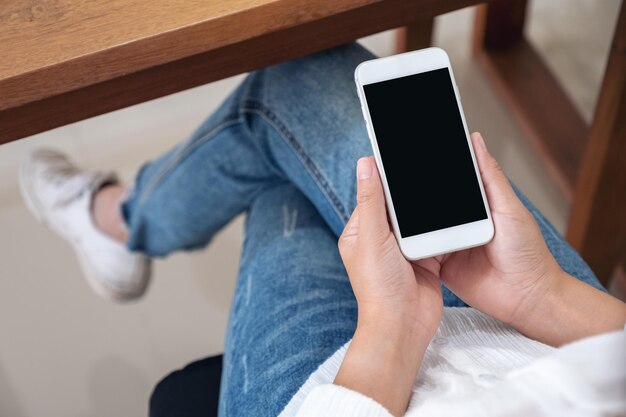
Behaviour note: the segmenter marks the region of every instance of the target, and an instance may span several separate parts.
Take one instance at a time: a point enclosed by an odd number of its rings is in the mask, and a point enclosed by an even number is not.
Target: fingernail
[[[484,139],[480,133],[478,131],[476,134],[478,138],[478,141],[483,150],[487,151],[486,143],[485,143]]]
[[[362,158],[358,160],[357,167],[357,175],[360,180],[362,180],[370,178],[372,174],[373,166],[372,168],[372,163],[366,158]]]

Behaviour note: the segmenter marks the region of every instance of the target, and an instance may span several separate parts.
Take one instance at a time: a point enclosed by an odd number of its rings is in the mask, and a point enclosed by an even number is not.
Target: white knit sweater
[[[428,348],[420,370],[406,416],[563,416],[626,416],[626,331],[615,332],[589,338],[556,349],[527,338],[508,326],[471,308],[446,308],[438,332]],[[349,342],[322,364],[308,379],[281,413],[279,417],[391,417],[388,411],[374,400],[354,391],[332,384],[347,350]]]

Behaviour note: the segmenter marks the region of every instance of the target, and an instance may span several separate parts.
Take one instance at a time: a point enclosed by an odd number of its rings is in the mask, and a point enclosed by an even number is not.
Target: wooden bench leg
[[[527,0],[494,0],[489,3],[477,6],[473,47],[476,59],[493,87],[497,91],[526,138],[533,147],[560,189],[567,198],[571,198],[588,134],[588,128],[573,104],[541,57],[523,35],[523,30]]]
[[[626,9],[623,1],[621,8],[597,105],[572,204],[567,234],[568,241],[578,250],[594,271],[602,283],[606,285],[618,262],[626,262]]]
[[[408,26],[397,29],[396,34],[396,52],[399,53],[426,48],[431,46],[434,23],[434,18],[426,19],[418,20]]]
[[[473,45],[475,53],[484,49],[493,50],[500,50],[508,48],[523,39],[523,34],[526,14],[527,0],[495,0],[490,3],[477,6]]]

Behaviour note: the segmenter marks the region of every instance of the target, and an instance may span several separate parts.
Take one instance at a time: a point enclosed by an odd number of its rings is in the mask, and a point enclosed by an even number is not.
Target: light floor
[[[99,299],[87,288],[70,249],[48,230],[38,225],[25,209],[17,189],[17,165],[28,151],[44,145],[64,149],[87,168],[113,168],[130,180],[140,163],[157,155],[183,139],[242,78],[235,77],[44,133],[0,147],[0,417],[50,417],[145,416],[150,389],[164,374],[194,359],[221,351],[242,238],[242,223],[240,218],[222,232],[207,251],[178,254],[157,262],[154,281],[147,296],[138,303],[120,306]],[[482,130],[490,148],[510,176],[562,231],[569,208],[537,159],[469,56],[472,10],[464,10],[440,17],[437,21],[435,44],[449,50],[471,130]],[[532,3],[529,30],[531,38],[544,54],[587,120],[591,117],[620,0],[537,0]],[[362,40],[375,52],[382,55],[392,53],[393,35],[385,33]]]

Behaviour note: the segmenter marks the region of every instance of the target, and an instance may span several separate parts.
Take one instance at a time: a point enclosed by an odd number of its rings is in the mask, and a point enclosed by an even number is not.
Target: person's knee
[[[285,100],[285,95],[291,95],[309,104],[311,91],[316,96],[325,99],[331,96],[346,97],[346,92],[357,94],[353,83],[355,67],[363,61],[375,58],[375,56],[358,43],[350,43],[272,66],[252,74],[252,80],[262,81],[259,85],[263,86],[263,98],[272,102],[274,97],[280,97],[281,101]],[[251,95],[255,97],[254,88]],[[304,96],[310,97],[305,101]]]
[[[331,68],[342,65],[346,65],[353,71],[355,66],[364,61],[376,58],[376,56],[360,44],[356,42],[354,42],[321,51],[293,61],[291,62],[300,63],[312,67],[318,67]]]

